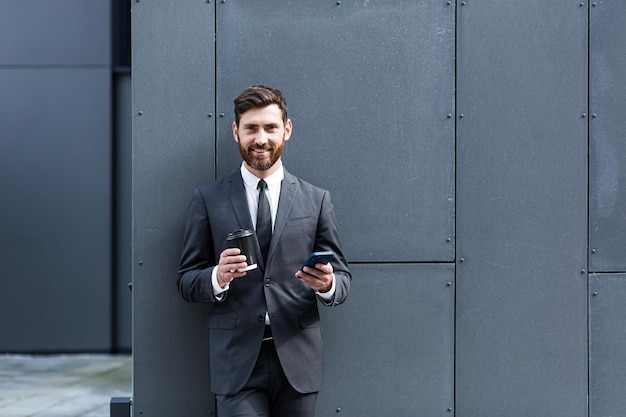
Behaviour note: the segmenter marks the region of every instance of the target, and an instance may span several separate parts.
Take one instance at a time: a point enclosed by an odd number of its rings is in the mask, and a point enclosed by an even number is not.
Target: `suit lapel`
[[[242,229],[250,229],[254,230],[248,207],[245,188],[243,182],[240,171],[237,171],[228,178],[230,185],[228,191],[228,195],[235,215],[239,224]]]
[[[281,191],[275,220],[274,229],[270,245],[268,256],[268,260],[271,259],[273,253],[282,232],[284,230],[285,224],[294,202],[296,194],[296,184],[295,177],[285,170],[283,180],[281,184]]]

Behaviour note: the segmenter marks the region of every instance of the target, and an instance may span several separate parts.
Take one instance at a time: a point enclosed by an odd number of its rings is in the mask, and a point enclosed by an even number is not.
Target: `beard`
[[[244,161],[252,168],[256,170],[263,171],[270,169],[281,157],[284,149],[285,144],[284,135],[283,139],[278,147],[272,147],[268,144],[260,148],[254,145],[247,147],[242,146],[239,140],[239,151]],[[267,151],[269,151],[269,155],[261,157],[255,155],[252,149]]]

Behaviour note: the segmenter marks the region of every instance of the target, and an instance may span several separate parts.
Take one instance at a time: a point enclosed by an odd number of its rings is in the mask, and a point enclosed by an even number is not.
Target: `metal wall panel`
[[[132,296],[127,285],[132,282],[132,137],[132,86],[130,74],[120,74],[114,78],[115,102],[115,127],[114,164],[115,168],[114,177],[115,184],[114,199],[114,225],[115,229],[114,262],[115,273],[113,279],[114,332],[113,349],[117,351],[130,351],[132,347]]]
[[[214,120],[212,116],[215,99],[214,94],[214,11],[215,3],[161,0],[132,3],[133,71],[133,320],[133,414],[145,417],[206,415],[214,411],[208,371],[208,332],[206,328],[207,306],[186,304],[177,293],[176,283],[185,214],[194,187],[214,180]]]
[[[111,188],[110,71],[106,68],[101,69],[45,68],[0,68],[0,231],[0,274],[3,278],[3,288],[0,292],[0,326],[3,336],[0,340],[0,351],[108,351],[110,347],[111,319],[111,237],[110,192]]]
[[[622,416],[626,407],[626,363],[623,358],[626,350],[626,299],[626,274],[594,274],[589,277],[589,304],[590,308],[589,321],[589,373],[590,417]]]
[[[109,65],[111,61],[110,52],[111,34],[110,0],[57,0],[53,1],[41,0],[33,0],[25,2],[20,0],[2,0],[0,6],[0,65]]]
[[[586,276],[587,204],[587,118],[583,116],[587,107],[587,8],[573,1],[482,2],[469,0],[458,6],[457,83],[457,234],[456,416],[587,416]]]
[[[592,115],[590,125],[590,271],[626,271],[626,217],[623,209],[626,205],[626,189],[623,185],[626,181],[626,142],[624,138],[626,130],[626,120],[623,115],[624,101],[626,94],[626,84],[623,80],[623,71],[626,66],[626,55],[623,48],[626,43],[626,2],[599,1],[592,4],[590,19],[590,111]]]
[[[287,97],[294,129],[284,155],[285,167],[297,175],[331,191],[349,261],[454,261],[454,118],[448,118],[454,111],[454,7],[445,2],[363,1],[321,2],[276,0],[255,2],[233,0],[217,3],[217,66],[218,112],[225,115],[218,120],[219,144],[218,172],[221,177],[239,166],[240,158],[230,130],[233,118],[232,99],[250,84],[263,83],[279,87]]]
[[[422,416],[450,416],[454,406],[454,264],[381,264],[377,265],[351,265],[354,281],[349,299],[343,305],[336,308],[321,308],[325,346],[325,384],[320,394],[317,407],[317,416],[392,416],[397,417]]]

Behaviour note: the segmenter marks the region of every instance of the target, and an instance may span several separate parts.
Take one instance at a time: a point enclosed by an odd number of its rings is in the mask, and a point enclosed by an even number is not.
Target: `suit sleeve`
[[[210,225],[204,200],[200,191],[196,188],[188,208],[184,231],[182,250],[177,283],[179,294],[188,302],[217,302],[213,293],[211,279],[212,271],[216,263]]]
[[[328,301],[318,296],[318,298],[325,306],[335,306],[343,303],[346,299],[350,290],[352,277],[350,272],[343,252],[341,247],[338,228],[334,208],[331,202],[329,191],[326,191],[323,196],[318,225],[315,246],[316,251],[332,250],[336,255],[332,262],[331,262],[336,281],[336,286],[333,299]]]

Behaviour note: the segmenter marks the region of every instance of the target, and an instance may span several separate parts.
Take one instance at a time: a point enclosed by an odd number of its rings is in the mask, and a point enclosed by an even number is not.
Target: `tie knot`
[[[262,191],[266,189],[267,187],[267,186],[266,182],[262,179],[258,182],[257,189],[258,189]]]

